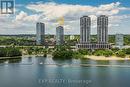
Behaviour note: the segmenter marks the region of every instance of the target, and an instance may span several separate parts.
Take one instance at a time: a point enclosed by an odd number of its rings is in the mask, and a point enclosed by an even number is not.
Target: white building
[[[45,24],[40,22],[39,21],[36,25],[36,44],[39,45],[44,45],[44,41],[45,37],[44,38],[45,34]]]
[[[98,43],[106,43],[104,44],[108,43],[108,17],[106,15],[102,15],[98,17],[97,20],[97,33]]]
[[[90,31],[91,27],[91,18],[87,16],[84,16],[80,18],[80,43],[90,43],[90,37],[91,29]]]
[[[63,45],[64,43],[64,30],[63,26],[59,26],[57,27],[56,28],[56,45]]]
[[[120,48],[121,49],[123,47],[124,43],[124,35],[122,34],[116,34],[116,40],[115,44],[116,42],[116,47]]]

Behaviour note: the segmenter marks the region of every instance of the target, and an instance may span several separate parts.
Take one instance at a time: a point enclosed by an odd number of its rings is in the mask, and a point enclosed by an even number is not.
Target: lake
[[[130,87],[130,61],[97,61],[82,59],[62,60],[54,60],[50,57],[44,58],[46,57],[30,56],[32,57],[26,56],[21,57],[23,58],[16,59],[4,60],[0,60],[0,87]],[[120,67],[116,66],[116,67],[110,65],[120,65],[124,66],[125,67]],[[98,65],[108,65],[110,66],[96,66]],[[80,64],[87,65],[89,66],[83,66]]]

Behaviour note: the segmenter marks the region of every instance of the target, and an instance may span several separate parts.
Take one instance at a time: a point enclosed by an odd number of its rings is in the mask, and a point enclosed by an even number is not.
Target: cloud
[[[106,15],[110,15],[109,16],[118,14],[121,10],[130,10],[125,8],[126,7],[121,7],[120,5],[121,3],[119,2],[113,3],[102,5],[96,6],[98,7],[94,6],[92,6],[86,5],[88,6],[78,5],[63,4],[59,4],[52,2],[50,3],[45,3],[31,4],[27,5],[26,8],[37,12],[42,12],[44,16],[51,20],[55,19],[59,17],[64,17],[69,18],[73,17],[71,18],[75,17],[75,19],[78,17],[85,15],[104,15],[102,14]]]
[[[108,11],[113,9],[118,8],[121,3],[119,2],[115,2],[117,3],[113,3],[102,5],[99,6],[99,10],[103,10],[106,11],[107,10]]]
[[[120,2],[118,2],[107,4],[97,6],[93,6],[87,5],[86,6],[80,5],[62,4],[58,4],[53,2],[48,2],[50,3],[44,3],[30,4],[25,7],[28,9],[34,11],[37,13],[41,13],[39,20],[40,21],[45,22],[49,22],[51,24],[56,23],[56,20],[60,17],[64,17],[65,21],[68,21],[66,22],[65,23],[66,32],[68,30],[70,31],[79,30],[79,20],[81,16],[87,15],[91,17],[92,21],[92,29],[95,29],[96,28],[96,24],[97,16],[102,15],[108,15],[110,19],[109,22],[109,27],[117,27],[114,25],[119,25],[119,21],[124,19],[127,18],[123,15],[124,16],[117,16],[121,11],[125,11],[130,10],[130,8],[123,7]],[[54,27],[58,26],[56,25],[54,26],[52,27]]]
[[[59,17],[64,17],[65,21],[70,21],[79,20],[80,17],[84,15],[88,15],[93,19],[91,20],[96,20],[96,16],[101,15],[108,15],[110,17],[114,15],[120,14],[119,13],[120,11],[125,10],[130,10],[130,8],[128,8],[120,6],[120,4],[122,3],[118,2],[107,4],[97,6],[93,6],[85,5],[87,6],[79,5],[63,4],[59,4],[52,2],[45,3],[40,2],[36,3],[29,4],[25,7],[30,10],[35,11],[36,14],[29,15],[26,13],[22,11],[17,15],[16,14],[16,19],[14,20],[21,21],[25,21],[23,22],[32,21],[37,21],[50,22],[54,23]]]
[[[59,17],[64,17],[65,23],[64,25],[65,31],[67,34],[71,34],[71,33],[75,34],[79,34],[79,28],[80,30],[79,21],[80,17],[87,15],[91,17],[92,21],[92,30],[95,31],[96,31],[96,24],[97,16],[102,15],[108,15],[109,17],[109,27],[112,29],[116,27],[119,27],[123,21],[124,22],[126,19],[130,19],[130,15],[124,14],[125,15],[120,15],[120,12],[123,11],[130,11],[130,8],[126,7],[123,7],[120,2],[111,3],[107,4],[99,5],[99,6],[81,5],[62,4],[59,4],[52,2],[45,3],[41,2],[37,2],[39,3],[32,3],[25,6],[27,9],[27,11],[23,11],[19,9],[19,13],[16,14],[15,19],[10,19],[10,16],[8,15],[0,15],[0,23],[1,29],[8,29],[8,31],[17,31],[17,33],[35,33],[35,24],[37,21],[44,22],[46,25],[46,32],[55,34],[55,28],[58,26],[57,19],[59,19]],[[29,13],[27,12],[28,10],[33,13]],[[4,24],[8,24],[7,26],[3,26]],[[5,17],[7,18],[4,18]]]
[[[15,22],[16,21],[20,21],[29,22],[27,21],[31,22],[36,21],[38,20],[40,16],[38,14],[30,15],[29,15],[23,11],[22,11],[17,15],[16,16]]]

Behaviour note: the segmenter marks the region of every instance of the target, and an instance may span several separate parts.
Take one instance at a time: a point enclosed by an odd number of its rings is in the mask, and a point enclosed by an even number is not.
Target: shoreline
[[[36,55],[25,55],[12,57],[0,57],[0,60],[9,59],[16,59],[24,57],[28,57],[39,56],[44,57],[44,55],[40,54]],[[49,58],[50,57],[52,56],[48,54]]]
[[[16,56],[14,57],[0,57],[0,60],[9,59],[18,59],[23,57],[21,56]]]
[[[111,60],[130,60],[130,58],[126,57],[124,58],[113,56],[108,57],[102,56],[98,56],[90,55],[92,56],[86,55],[83,57],[91,60],[100,60],[104,61]]]
[[[130,60],[130,58],[126,57],[124,58],[113,56],[107,57],[103,56],[99,56],[89,55],[84,55],[85,60],[86,59],[95,60],[107,61],[112,60]],[[40,56],[45,56],[43,55],[22,55],[22,56],[10,57],[0,57],[0,60],[7,59],[16,59],[24,57],[23,56],[26,57]],[[47,55],[50,57],[52,57],[52,55]]]

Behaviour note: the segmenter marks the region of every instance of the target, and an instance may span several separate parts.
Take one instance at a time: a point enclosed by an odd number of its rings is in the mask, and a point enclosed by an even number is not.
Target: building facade
[[[115,38],[116,36],[116,47],[121,48],[123,47],[124,43],[124,35],[122,34],[116,34]]]
[[[101,44],[97,43],[84,43],[80,44],[76,44],[78,45],[75,47],[82,49],[86,48],[87,49],[111,49],[111,45],[110,44],[106,44],[100,43]]]
[[[106,43],[104,44],[108,43],[108,17],[104,15],[102,15],[98,17],[97,20],[97,33],[98,43]]]
[[[36,25],[36,44],[39,45],[44,45],[44,41],[45,31],[45,24],[40,22],[39,21]]]
[[[80,43],[90,43],[90,37],[91,29],[90,31],[91,27],[91,18],[87,16],[84,16],[80,18]]]
[[[87,16],[84,16],[80,18],[80,42],[77,44],[76,45],[77,48],[80,49],[110,49],[111,47],[110,43],[109,45],[108,42],[108,17],[104,15],[102,15],[98,17],[97,20],[97,39],[98,39],[97,43],[91,43],[90,38],[91,33],[90,35],[91,27],[91,18]]]
[[[57,27],[56,28],[56,45],[63,45],[64,43],[64,30],[63,26],[59,26]]]

